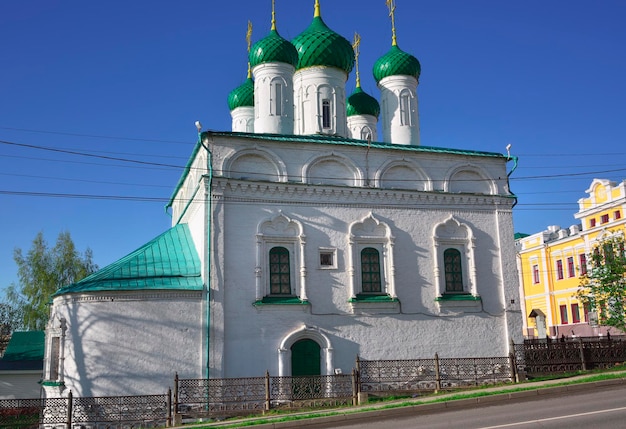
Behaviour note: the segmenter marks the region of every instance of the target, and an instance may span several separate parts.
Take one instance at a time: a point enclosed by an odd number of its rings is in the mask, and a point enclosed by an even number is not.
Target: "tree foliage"
[[[13,305],[4,302],[0,302],[0,337],[9,336],[12,332],[21,328],[22,324],[23,316],[20,308],[18,308]]]
[[[7,298],[10,304],[21,312],[23,328],[34,330],[40,330],[44,329],[48,319],[48,305],[53,294],[60,288],[76,282],[84,278],[98,269],[92,259],[92,253],[89,248],[82,254],[77,250],[69,232],[60,232],[54,247],[50,248],[41,231],[35,238],[29,251],[25,255],[20,247],[14,250],[14,259],[18,267],[18,284],[11,284],[7,289]]]
[[[587,272],[580,277],[580,288],[576,295],[592,311],[596,311],[598,316],[598,324],[606,326],[612,326],[626,332],[626,255],[624,251],[624,236],[612,236],[601,241],[587,257]]]

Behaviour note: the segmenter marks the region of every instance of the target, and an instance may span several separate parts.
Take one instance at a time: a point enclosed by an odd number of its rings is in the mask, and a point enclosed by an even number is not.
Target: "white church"
[[[358,58],[358,44],[353,45],[326,25],[316,0],[312,24],[290,42],[278,35],[273,10],[271,33],[250,47],[248,79],[227,97],[232,117],[232,131],[199,131],[199,139],[168,204],[173,220],[172,228],[133,252],[83,280],[59,290],[54,297],[46,337],[46,355],[43,385],[47,396],[62,396],[71,390],[76,397],[164,393],[177,372],[181,378],[221,378],[272,375],[320,375],[351,371],[357,355],[367,360],[445,357],[480,357],[507,356],[511,340],[522,341],[512,213],[515,197],[508,188],[507,155],[420,145],[417,87],[421,69],[417,59],[397,46],[394,23],[390,50],[374,64],[373,74],[380,91],[380,103],[361,89],[358,71],[356,88],[347,96],[346,82]]]

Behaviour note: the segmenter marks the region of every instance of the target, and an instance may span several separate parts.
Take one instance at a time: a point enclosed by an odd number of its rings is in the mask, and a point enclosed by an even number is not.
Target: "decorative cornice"
[[[109,291],[105,292],[94,292],[78,294],[69,294],[60,296],[54,299],[64,302],[103,302],[126,301],[143,301],[150,300],[155,301],[159,300],[186,299],[196,300],[200,301],[203,297],[203,292],[199,291],[159,291],[148,290],[142,291],[125,292],[127,291],[113,292]]]
[[[323,204],[338,207],[370,207],[374,205],[387,208],[406,208],[443,209],[444,207],[433,207],[433,205],[445,206],[449,212],[450,206],[457,206],[471,207],[470,211],[481,212],[497,210],[503,212],[511,212],[515,200],[508,196],[447,193],[431,191],[420,191],[345,187],[271,182],[251,182],[240,180],[221,178],[213,178],[213,191],[217,194],[223,194],[222,200],[237,202],[262,202],[268,204],[313,205]],[[219,197],[213,194],[214,199]],[[463,210],[464,214],[469,211]]]

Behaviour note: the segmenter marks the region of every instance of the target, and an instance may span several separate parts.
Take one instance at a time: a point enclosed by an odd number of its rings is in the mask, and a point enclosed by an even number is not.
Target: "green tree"
[[[587,257],[587,272],[580,277],[580,287],[576,295],[591,311],[596,311],[598,316],[598,324],[606,326],[612,326],[626,332],[626,255],[624,251],[624,238],[620,236],[612,236],[601,241]]]
[[[44,330],[49,314],[48,305],[53,294],[61,287],[77,282],[98,269],[92,259],[92,253],[89,248],[82,254],[77,250],[69,232],[60,233],[54,247],[50,248],[41,231],[35,238],[29,251],[25,255],[19,247],[14,250],[14,259],[18,267],[18,284],[13,283],[7,289],[6,295],[8,302],[22,313],[22,324],[24,328],[32,330]]]

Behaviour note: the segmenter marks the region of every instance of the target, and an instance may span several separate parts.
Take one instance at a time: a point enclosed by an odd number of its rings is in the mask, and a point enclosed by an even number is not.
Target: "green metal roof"
[[[55,296],[72,293],[99,291],[166,290],[202,290],[203,286],[200,261],[197,253],[187,224],[178,224],[128,255],[74,284],[64,287],[55,293]]]
[[[320,16],[316,16],[306,30],[294,38],[292,42],[298,52],[299,60],[296,69],[301,69],[314,66],[325,66],[338,68],[348,73],[353,69],[355,60],[352,45],[343,37],[329,28],[324,22]]]
[[[298,52],[292,43],[282,37],[274,28],[269,35],[255,43],[250,50],[249,58],[250,64],[252,68],[260,64],[267,63],[274,63],[276,62],[289,64],[296,67],[298,60]]]
[[[240,107],[248,106],[246,107],[254,106],[254,82],[249,76],[244,83],[229,93],[228,100],[228,104],[230,111]]]
[[[4,361],[42,360],[44,357],[44,348],[45,342],[44,331],[25,331],[23,332],[13,332],[2,359]]]
[[[274,141],[290,143],[295,142],[362,147],[367,148],[374,148],[388,150],[424,153],[440,153],[456,155],[501,158],[507,159],[507,157],[501,153],[481,151],[455,149],[439,147],[404,145],[379,142],[372,142],[368,145],[367,140],[350,139],[342,137],[323,135],[292,135],[270,134],[261,134],[237,132],[213,131],[205,131],[200,135],[196,144],[179,180],[172,194],[168,203],[165,207],[166,209],[172,206],[177,193],[182,186],[190,170],[194,160],[198,152],[202,147],[202,140],[204,136],[211,137],[229,137],[241,139],[245,139],[265,141]]]
[[[347,112],[347,116],[362,115],[366,114],[378,117],[380,113],[380,106],[378,102],[375,98],[364,92],[360,86],[357,86],[353,92],[348,98],[346,108]]]
[[[396,45],[392,45],[391,49],[384,55],[375,62],[373,69],[373,74],[377,83],[384,78],[390,76],[405,75],[412,76],[418,79],[421,72],[421,66],[418,60],[413,56],[403,51]]]

